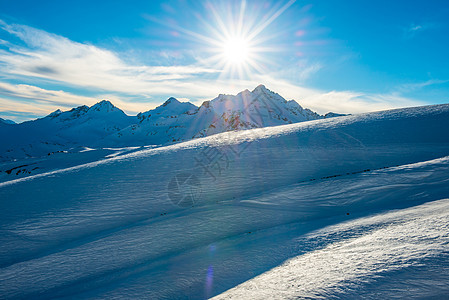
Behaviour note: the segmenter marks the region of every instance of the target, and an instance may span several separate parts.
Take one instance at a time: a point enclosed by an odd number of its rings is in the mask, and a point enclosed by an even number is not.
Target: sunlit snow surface
[[[222,294],[214,299],[285,299],[312,298],[326,299],[331,298],[356,298],[389,299],[393,298],[404,299],[427,297],[446,298],[449,293],[449,199],[444,199],[415,207],[358,219],[327,227],[299,237],[295,240],[300,254],[304,248],[311,247],[310,251],[289,260],[283,264]]]
[[[219,135],[171,146],[145,150],[63,170],[0,183],[0,298],[42,298],[63,297],[90,298],[195,298],[200,299],[213,296],[242,298],[357,297],[361,294],[367,297],[440,296],[449,293],[447,264],[449,211],[449,171],[449,105],[441,105],[317,121]],[[182,178],[183,174],[195,175],[199,183],[190,206],[179,205],[178,190],[170,189],[172,180]],[[228,159],[211,176],[199,162],[210,149],[219,149]]]

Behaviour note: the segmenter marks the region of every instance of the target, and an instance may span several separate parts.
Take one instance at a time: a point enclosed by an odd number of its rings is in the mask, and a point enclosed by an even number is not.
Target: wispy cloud
[[[396,108],[425,105],[425,103],[421,101],[403,97],[395,93],[385,94],[374,94],[351,91],[331,91],[327,92],[320,90],[301,87],[282,80],[270,78],[272,81],[266,86],[275,91],[281,91],[281,95],[288,99],[294,99],[304,107],[314,110],[320,113],[326,113],[330,111],[340,113],[359,113],[383,110]],[[269,77],[262,76],[260,80],[268,80]]]
[[[108,99],[120,108],[124,109],[126,113],[133,115],[153,108],[154,106],[147,103],[125,101],[123,96],[119,97],[114,94],[99,94],[94,97],[90,97],[82,96],[60,90],[54,90],[44,89],[36,86],[23,84],[13,84],[0,82],[0,111],[2,116],[8,116],[18,121],[22,121],[34,117],[38,117],[46,115],[50,112],[59,109],[69,109],[81,105],[92,105],[96,103],[101,99]],[[23,114],[14,114],[14,112],[20,112]]]
[[[0,28],[11,35],[11,40],[5,41],[0,49],[0,75],[4,80],[0,84],[0,110],[3,116],[11,116],[20,112],[38,115],[44,115],[58,108],[66,108],[84,104],[92,104],[103,98],[107,98],[130,114],[150,109],[164,100],[161,95],[172,96],[191,99],[197,105],[203,100],[210,100],[220,93],[235,93],[248,88],[252,88],[261,83],[289,99],[296,99],[302,105],[322,113],[330,111],[346,113],[356,113],[419,104],[416,101],[393,95],[371,95],[350,91],[324,91],[302,87],[283,79],[278,72],[255,74],[245,80],[232,80],[220,77],[221,71],[214,66],[206,65],[199,61],[191,65],[155,66],[127,62],[115,52],[89,44],[75,42],[63,37],[24,25],[8,24],[0,20]],[[45,89],[39,86],[44,82],[48,85],[75,87],[89,90],[90,97],[78,95],[61,90]],[[305,79],[319,71],[323,66],[319,64],[308,64],[300,68],[294,78]],[[23,84],[13,84],[9,82],[19,82]],[[17,44],[17,38],[22,42]]]
[[[32,100],[32,102],[37,102],[41,104],[47,104],[56,105],[62,107],[70,107],[80,104],[78,103],[91,104],[95,103],[96,99],[91,97],[87,97],[76,95],[62,91],[49,90],[34,86],[31,85],[21,84],[16,85],[3,82],[0,82],[0,95],[8,97],[13,97],[18,101],[22,100],[24,102]]]
[[[417,34],[422,32],[433,28],[436,27],[435,24],[431,23],[425,23],[417,24],[413,23],[408,26],[403,28],[403,35],[405,39],[410,39],[416,36]]]
[[[42,104],[38,103],[23,102],[0,97],[0,117],[12,119],[19,122],[46,115],[50,112],[60,108],[60,106],[47,103]]]
[[[77,106],[81,104],[85,104],[90,105],[96,102],[95,98],[76,95],[59,90],[49,90],[30,85],[22,84],[11,84],[3,82],[0,82],[0,113],[1,117],[9,118],[19,122],[47,115],[48,113],[57,109],[66,109]]]
[[[429,86],[438,85],[442,84],[449,83],[449,80],[432,79],[428,79],[430,80],[419,82],[403,84],[397,87],[397,91],[401,93],[407,93],[422,89]]]
[[[411,25],[413,26],[409,28],[410,33],[411,32],[415,32],[421,30],[423,30],[423,26],[421,25]]]
[[[174,83],[188,79],[201,74],[219,73],[219,70],[194,65],[188,66],[160,66],[130,65],[123,61],[114,52],[87,44],[78,43],[57,35],[23,25],[8,24],[0,22],[1,28],[25,42],[26,46],[9,45],[9,51],[0,50],[0,61],[7,67],[3,71],[4,75],[15,75],[54,80],[76,86],[102,90],[144,95],[169,93],[173,90],[174,86],[167,83]]]

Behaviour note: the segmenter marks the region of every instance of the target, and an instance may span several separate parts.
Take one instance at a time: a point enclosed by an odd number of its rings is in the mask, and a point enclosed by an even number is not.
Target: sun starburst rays
[[[201,22],[200,31],[192,31],[182,27],[170,24],[173,29],[184,34],[185,39],[198,43],[195,58],[197,63],[203,67],[211,67],[220,71],[217,80],[227,79],[236,80],[251,80],[256,75],[265,74],[273,63],[266,56],[283,50],[273,42],[279,37],[280,33],[267,32],[266,28],[271,24],[287,9],[297,0],[291,0],[275,6],[269,11],[248,9],[246,0],[242,0],[237,5],[230,1],[221,6],[216,6],[210,2],[206,2],[205,8],[209,14],[195,16]]]

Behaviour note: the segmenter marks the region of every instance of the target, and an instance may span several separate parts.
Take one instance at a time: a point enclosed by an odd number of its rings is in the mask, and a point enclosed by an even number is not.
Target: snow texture
[[[224,298],[355,298],[359,295],[375,298],[385,291],[387,297],[440,297],[449,293],[447,259],[449,204],[449,105],[435,105],[326,119],[219,134],[158,148],[110,150],[120,154],[98,161],[0,183],[0,298],[137,298],[158,299],[219,297]],[[73,112],[57,114],[56,118],[69,118]],[[80,108],[79,113],[86,114],[92,109]],[[84,148],[82,153],[93,153],[92,149]],[[226,108],[217,104],[217,110]]]

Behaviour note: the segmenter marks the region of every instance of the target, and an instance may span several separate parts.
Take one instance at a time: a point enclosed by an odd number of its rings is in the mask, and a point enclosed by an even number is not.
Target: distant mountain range
[[[64,112],[58,110],[43,118],[18,124],[11,121],[0,119],[0,160],[5,161],[29,157],[37,157],[47,155],[51,153],[78,147],[113,147],[155,145],[161,145],[178,142],[211,135],[223,132],[288,124],[331,117],[341,116],[341,114],[331,113],[322,115],[302,107],[294,100],[286,100],[278,94],[269,90],[264,85],[260,85],[252,91],[245,90],[236,95],[225,95],[221,94],[213,100],[203,102],[199,107],[189,102],[181,102],[174,98],[170,98],[164,103],[154,109],[141,113],[136,116],[128,116],[121,110],[108,101],[104,100],[90,107],[84,105]]]

